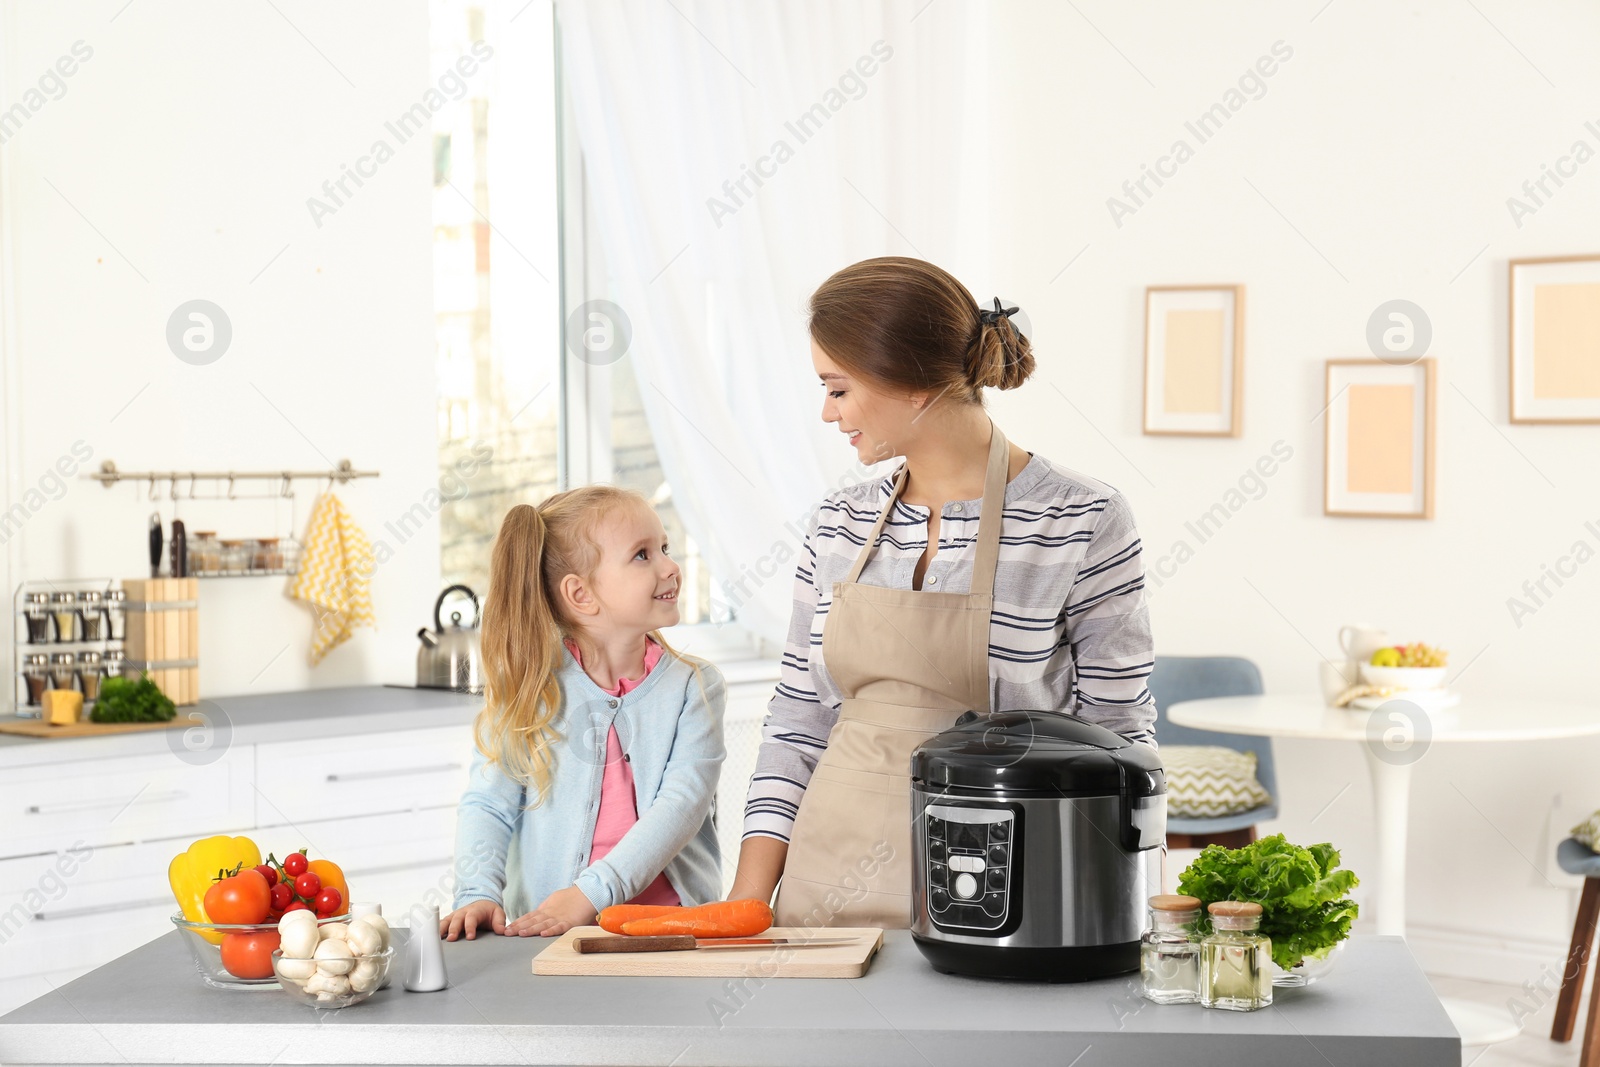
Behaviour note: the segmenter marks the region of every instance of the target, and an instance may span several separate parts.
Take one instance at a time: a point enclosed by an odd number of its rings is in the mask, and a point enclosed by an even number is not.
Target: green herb
[[[1271,939],[1273,961],[1284,970],[1292,969],[1305,957],[1322,958],[1348,935],[1359,908],[1346,894],[1360,882],[1353,872],[1338,869],[1341,854],[1328,843],[1302,847],[1289,843],[1280,833],[1234,850],[1215,845],[1207,846],[1179,877],[1178,891],[1201,899],[1203,907],[1220,900],[1254,901],[1264,908],[1259,931]],[[1209,914],[1204,912],[1202,922],[1209,928]]]
[[[176,712],[175,705],[145,673],[137,681],[118,676],[106,678],[102,683],[91,716],[93,722],[148,722],[173,720]]]

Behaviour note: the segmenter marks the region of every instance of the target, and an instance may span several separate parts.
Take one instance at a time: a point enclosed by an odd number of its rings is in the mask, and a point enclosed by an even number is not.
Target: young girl
[[[716,667],[672,650],[658,631],[677,622],[680,569],[669,557],[662,523],[638,493],[608,486],[588,486],[553,495],[536,507],[524,504],[511,508],[495,542],[481,637],[486,678],[486,705],[475,723],[477,749],[457,818],[455,909],[441,921],[441,935],[452,941],[488,928],[499,934],[552,936],[595,921],[599,909],[623,902],[695,905],[721,898],[720,860],[711,810],[724,750],[722,727],[726,685]]]

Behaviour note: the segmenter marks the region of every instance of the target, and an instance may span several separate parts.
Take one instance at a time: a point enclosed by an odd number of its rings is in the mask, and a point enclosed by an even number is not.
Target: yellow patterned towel
[[[312,512],[298,571],[289,583],[288,596],[307,602],[316,620],[309,660],[314,666],[335,647],[351,637],[354,625],[376,626],[370,595],[370,580],[375,564],[371,542],[354,522],[341,501],[329,491],[320,496]]]

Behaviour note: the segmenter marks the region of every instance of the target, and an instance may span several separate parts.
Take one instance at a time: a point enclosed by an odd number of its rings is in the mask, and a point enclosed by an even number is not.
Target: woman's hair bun
[[[969,362],[968,380],[975,391],[984,388],[1007,390],[1021,386],[1031,375],[1036,365],[1028,338],[1017,330],[1007,314],[980,318],[973,354]]]

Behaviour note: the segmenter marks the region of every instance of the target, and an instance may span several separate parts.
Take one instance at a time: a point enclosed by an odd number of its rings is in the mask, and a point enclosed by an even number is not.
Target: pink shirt
[[[589,861],[591,865],[609,853],[638,820],[636,793],[631,764],[623,752],[614,724],[608,733],[605,769],[603,773],[600,800]],[[628,903],[658,905],[681,905],[680,899],[663,873],[658,873],[654,880]],[[619,679],[617,688],[605,690],[609,695],[620,697],[640,685],[662,656],[663,648],[647,637],[643,674],[637,679]],[[578,646],[569,638],[563,642],[581,667],[582,661]]]

